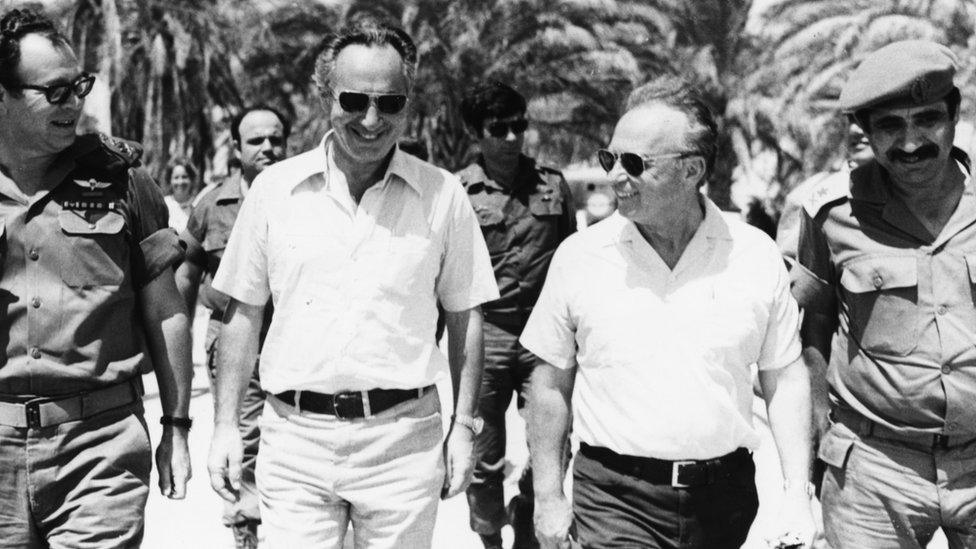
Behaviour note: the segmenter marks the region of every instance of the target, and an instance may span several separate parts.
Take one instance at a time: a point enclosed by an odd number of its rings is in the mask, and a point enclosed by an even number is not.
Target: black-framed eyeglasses
[[[33,85],[27,85],[11,86],[16,89],[21,90],[29,89],[42,92],[48,102],[53,105],[61,105],[68,101],[73,93],[79,99],[86,97],[91,91],[96,78],[94,74],[83,73],[70,82],[51,85],[47,86]]]
[[[642,156],[635,153],[624,152],[618,154],[606,149],[601,149],[597,151],[598,160],[602,168],[608,173],[612,170],[618,159],[626,172],[633,177],[638,177],[647,169],[652,168],[657,160],[673,158],[685,158],[697,155],[701,153],[690,151],[670,153],[648,156]]]
[[[520,118],[510,121],[497,121],[486,124],[485,128],[489,135],[495,138],[504,138],[508,135],[509,131],[516,135],[524,133],[528,127],[528,121],[524,118]]]
[[[358,113],[366,111],[372,101],[380,113],[388,115],[395,115],[401,113],[407,102],[407,96],[402,94],[369,94],[360,92],[342,91],[336,96],[340,106],[345,112],[352,113]]]

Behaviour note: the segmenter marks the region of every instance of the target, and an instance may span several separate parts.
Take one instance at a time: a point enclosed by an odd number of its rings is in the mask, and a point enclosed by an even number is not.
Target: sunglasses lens
[[[492,122],[486,126],[487,131],[492,137],[497,138],[503,138],[507,135],[508,131],[508,124],[503,122]]]
[[[367,94],[352,92],[343,92],[339,94],[338,98],[340,106],[345,112],[361,112],[366,110],[369,104],[369,98]]]
[[[382,114],[395,115],[402,111],[406,103],[407,99],[405,95],[382,95],[377,98],[377,108]]]
[[[608,173],[612,170],[614,165],[616,161],[616,155],[608,150],[602,149],[597,152],[598,160],[602,168]]]
[[[525,119],[519,119],[510,123],[510,127],[512,132],[516,134],[520,134],[526,131],[529,122]]]
[[[44,92],[48,103],[57,105],[62,104],[68,100],[72,92],[72,86],[68,84],[63,84],[50,87]]]
[[[644,163],[642,158],[636,154],[632,153],[621,153],[620,158],[621,164],[627,173],[634,177],[639,177],[644,170]]]
[[[79,98],[83,98],[91,92],[96,77],[92,75],[87,75],[76,81],[73,86],[75,95]]]

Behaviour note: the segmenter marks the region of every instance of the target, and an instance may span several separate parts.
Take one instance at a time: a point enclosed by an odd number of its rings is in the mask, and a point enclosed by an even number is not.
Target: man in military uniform
[[[959,117],[960,92],[953,82],[957,62],[948,48],[926,41],[901,41],[883,47],[865,58],[844,86],[839,103],[866,133],[876,159],[851,171],[849,188],[821,187],[812,193],[803,213],[794,292],[805,311],[803,326],[804,353],[814,380],[815,415],[822,435],[818,456],[829,465],[821,487],[826,536],[833,548],[925,547],[937,528],[943,528],[951,547],[976,547],[976,489],[971,476],[976,467],[976,210],[976,193],[965,153],[953,147],[954,127]]]
[[[30,10],[11,10],[0,19],[0,229],[0,336],[5,352],[0,363],[0,547],[32,548],[49,547],[99,548],[140,546],[143,535],[143,514],[149,491],[151,448],[143,413],[141,374],[153,368],[159,384],[164,430],[156,454],[162,494],[173,499],[183,498],[190,471],[187,441],[190,377],[188,321],[170,269],[183,257],[176,233],[167,227],[167,210],[157,185],[138,165],[139,151],[119,140],[95,135],[75,136],[75,129],[94,77],[82,72],[71,46],[48,18]]]
[[[213,191],[204,196],[194,208],[181,238],[186,245],[186,259],[176,272],[177,284],[189,310],[194,310],[198,291],[204,273],[211,279],[215,274],[245,193],[256,175],[275,162],[284,158],[290,126],[282,114],[267,105],[258,105],[243,109],[231,122],[232,141],[241,161],[241,169],[233,172],[238,177],[228,177]],[[238,549],[253,549],[258,545],[257,527],[260,523],[259,503],[254,478],[254,470],[260,439],[259,419],[265,399],[256,367],[242,402],[239,424],[244,445],[243,480],[238,502],[225,504],[223,523],[233,530]],[[211,310],[206,339],[207,363],[211,381],[215,379],[216,347],[223,314],[229,298],[204,284],[200,302]],[[264,322],[260,332],[262,342],[270,322],[272,308],[269,303],[264,312]]]
[[[536,357],[517,342],[540,291],[554,250],[576,228],[573,203],[567,183],[559,171],[537,165],[533,159],[522,154],[523,137],[527,127],[525,98],[510,87],[497,81],[487,81],[476,86],[463,98],[461,108],[464,121],[479,139],[481,154],[476,161],[458,173],[477,215],[488,247],[501,298],[483,305],[485,361],[478,411],[483,421],[483,429],[476,439],[476,451],[479,457],[473,482],[467,491],[472,529],[480,535],[486,547],[501,547],[500,531],[506,520],[503,492],[505,457],[505,415],[514,391],[519,409],[524,407],[529,378],[536,362]],[[515,547],[535,547],[531,472],[528,466],[519,482],[520,493],[510,504],[510,519],[515,530]]]

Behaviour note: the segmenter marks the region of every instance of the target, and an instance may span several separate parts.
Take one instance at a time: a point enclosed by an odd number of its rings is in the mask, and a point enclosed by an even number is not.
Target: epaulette
[[[846,171],[839,171],[823,179],[816,184],[804,202],[804,209],[811,218],[816,216],[824,207],[850,199],[850,172]]]
[[[135,167],[140,165],[140,161],[143,151],[142,147],[138,143],[120,138],[111,136],[104,134],[98,134],[103,148],[123,162],[129,167]]]

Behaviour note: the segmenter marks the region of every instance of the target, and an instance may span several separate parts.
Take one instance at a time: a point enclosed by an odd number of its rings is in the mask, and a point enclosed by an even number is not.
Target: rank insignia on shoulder
[[[850,195],[850,173],[845,171],[835,173],[820,181],[816,185],[811,191],[804,203],[804,208],[810,217],[815,217],[824,207],[847,199]]]

